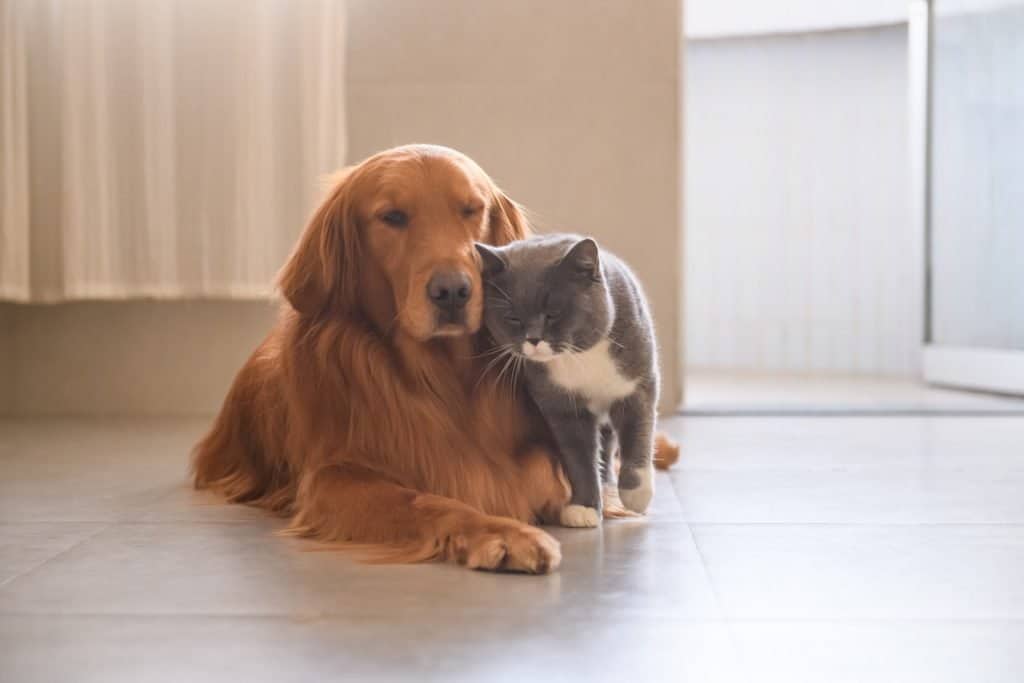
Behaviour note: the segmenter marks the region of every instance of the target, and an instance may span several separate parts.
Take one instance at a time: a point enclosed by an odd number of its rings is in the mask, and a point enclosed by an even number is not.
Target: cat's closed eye
[[[517,317],[511,315],[507,315],[503,317],[505,322],[512,326],[519,327],[522,325],[521,320]]]

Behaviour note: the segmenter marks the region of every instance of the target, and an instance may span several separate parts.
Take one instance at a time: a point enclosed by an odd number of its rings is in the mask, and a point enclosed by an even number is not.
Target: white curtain
[[[0,0],[0,299],[26,301],[142,297],[261,297],[270,294],[273,276],[286,257],[319,190],[318,178],[344,162],[344,0]]]

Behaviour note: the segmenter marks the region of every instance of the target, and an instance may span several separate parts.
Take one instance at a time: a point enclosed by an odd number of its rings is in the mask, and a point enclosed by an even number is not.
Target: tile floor
[[[566,559],[560,572],[543,578],[472,573],[453,566],[363,566],[341,553],[306,552],[302,543],[272,536],[279,523],[245,507],[223,506],[182,486],[187,451],[205,420],[11,420],[0,422],[0,681],[319,681],[323,680],[512,681],[923,681],[1016,682],[1024,680],[1024,417],[796,418],[674,418],[663,424],[684,442],[683,459],[671,475],[660,475],[654,512],[646,519],[609,523],[602,531],[556,529]]]

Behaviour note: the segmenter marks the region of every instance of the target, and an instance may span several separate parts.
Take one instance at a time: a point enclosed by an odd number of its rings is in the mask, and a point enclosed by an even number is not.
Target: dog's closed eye
[[[407,227],[409,220],[408,214],[400,210],[394,209],[383,213],[379,217],[382,222],[392,227],[399,228]]]

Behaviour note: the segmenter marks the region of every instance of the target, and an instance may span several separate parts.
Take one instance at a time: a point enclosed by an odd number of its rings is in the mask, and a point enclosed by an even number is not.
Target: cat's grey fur
[[[568,526],[597,526],[602,514],[602,482],[615,485],[613,458],[617,441],[621,458],[617,490],[626,508],[644,513],[653,494],[653,433],[659,389],[659,377],[653,324],[642,289],[628,266],[593,240],[576,235],[558,234],[535,237],[498,248],[479,244],[485,283],[485,326],[501,350],[521,362],[529,392],[548,423],[561,453],[563,465],[572,488],[572,498],[561,519]]]

